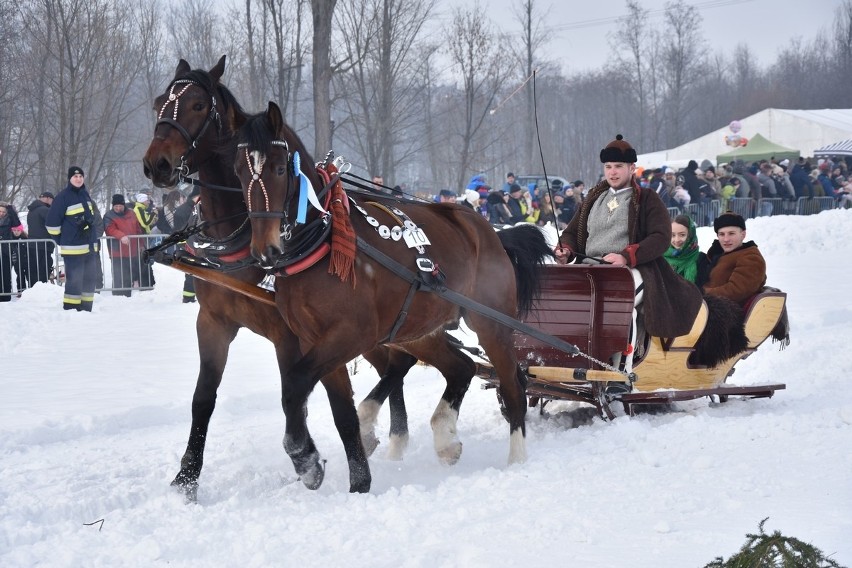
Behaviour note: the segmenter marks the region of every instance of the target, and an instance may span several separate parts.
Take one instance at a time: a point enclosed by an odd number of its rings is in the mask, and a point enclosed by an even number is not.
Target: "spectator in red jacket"
[[[130,236],[146,234],[134,212],[127,209],[124,196],[116,193],[112,198],[112,208],[104,217],[105,231],[108,236],[113,237],[109,242],[109,253],[112,261],[113,295],[131,296],[131,288],[139,288],[140,274],[141,252],[143,248],[141,239],[131,239]]]

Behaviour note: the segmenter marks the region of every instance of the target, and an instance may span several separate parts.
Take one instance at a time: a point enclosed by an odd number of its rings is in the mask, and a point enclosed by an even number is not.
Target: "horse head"
[[[245,114],[230,92],[220,83],[225,67],[225,55],[209,71],[193,70],[183,58],[178,63],[174,77],[164,93],[155,99],[153,108],[157,118],[153,138],[143,158],[144,174],[158,187],[173,187],[181,178],[196,173],[203,164],[211,159],[211,155],[223,154]]]
[[[283,255],[289,241],[306,222],[309,195],[314,196],[313,188],[319,187],[319,179],[313,166],[312,159],[299,137],[285,124],[280,108],[273,102],[269,102],[266,112],[249,117],[239,131],[237,151],[234,161],[234,168],[243,190],[243,197],[247,207],[252,230],[251,253],[264,266],[270,267]]]

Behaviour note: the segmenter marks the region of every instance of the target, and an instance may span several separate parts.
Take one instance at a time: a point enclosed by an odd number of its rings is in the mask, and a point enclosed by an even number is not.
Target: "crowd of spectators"
[[[179,191],[175,190],[164,196],[163,205],[158,208],[146,189],[131,195],[126,201],[123,194],[113,194],[109,209],[102,219],[96,204],[92,215],[99,221],[91,226],[96,240],[106,239],[105,255],[98,255],[97,290],[112,290],[113,294],[129,296],[132,289],[149,290],[155,285],[151,263],[143,259],[141,252],[158,241],[161,235],[170,234],[179,224],[186,225],[192,212],[183,210],[194,206],[198,199],[189,200],[187,207],[181,207],[188,199]],[[19,216],[13,204],[0,201],[0,302],[7,302],[17,298],[38,282],[64,282],[66,275],[64,258],[57,263],[55,240],[48,231],[45,221],[55,198],[54,193],[45,191],[27,206],[28,214]],[[184,286],[183,298],[185,302],[195,300],[193,284],[190,282]],[[103,263],[111,264],[112,282],[103,282]]]
[[[653,189],[667,207],[683,211],[687,205],[708,204],[718,200],[720,212],[728,209],[731,198],[750,198],[756,202],[773,197],[792,205],[800,198],[832,197],[837,207],[852,208],[852,180],[849,163],[841,159],[800,159],[772,159],[749,162],[740,161],[716,166],[706,160],[700,164],[692,159],[686,167],[678,170],[665,166],[653,169],[637,167],[636,176],[640,187]],[[514,174],[510,171],[499,189],[491,188],[483,174],[474,175],[460,198],[451,190],[442,190],[436,201],[465,202],[477,210],[494,225],[500,227],[525,222],[541,225],[556,222],[560,230],[566,226],[586,196],[588,190],[581,179],[564,186],[559,179],[553,180],[549,189],[531,184],[524,188],[516,183]],[[793,212],[795,208],[785,206],[782,211]],[[702,224],[712,224],[713,218],[708,218]]]

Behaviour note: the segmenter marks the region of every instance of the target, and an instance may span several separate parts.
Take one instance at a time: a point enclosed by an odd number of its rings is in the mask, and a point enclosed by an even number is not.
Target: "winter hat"
[[[53,199],[55,198],[54,194],[48,191],[45,191],[38,196],[41,198],[48,198]]]
[[[125,199],[123,195],[121,194],[114,194],[111,201],[112,205],[125,205]]]
[[[12,231],[19,231],[23,232],[25,230],[23,225],[21,224],[18,225],[11,228]]]
[[[691,171],[695,171],[699,167],[697,162],[694,160],[690,160],[687,165],[687,170]]]
[[[441,189],[438,194],[442,197],[453,197],[457,195],[452,191],[448,189]]]
[[[714,222],[714,231],[718,233],[719,230],[725,227],[738,227],[744,230],[746,229],[745,222],[743,217],[729,210],[723,214],[716,218]]]
[[[636,163],[637,159],[637,155],[635,149],[625,140],[621,134],[618,134],[615,140],[611,141],[600,153],[600,159],[601,163],[612,162]]]
[[[518,193],[522,191],[522,189],[520,185],[516,183],[514,183],[510,185],[509,192],[511,194]]]
[[[135,197],[136,202],[143,203],[149,201],[149,198],[147,194],[143,193],[137,193]]]
[[[465,201],[474,206],[478,206],[478,204],[480,197],[480,192],[470,189],[466,189],[464,193],[464,201]]]
[[[80,167],[76,166],[71,166],[68,170],[67,177],[69,181],[73,176],[78,174],[82,176],[84,176],[84,172],[83,171]]]
[[[779,164],[780,166],[785,167],[789,166],[789,159],[784,159],[779,162]]]

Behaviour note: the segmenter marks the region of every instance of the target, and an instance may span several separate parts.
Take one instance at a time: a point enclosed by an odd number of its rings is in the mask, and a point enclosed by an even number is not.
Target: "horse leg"
[[[345,363],[337,362],[321,367],[314,364],[317,350],[313,349],[293,366],[283,390],[282,405],[286,417],[285,436],[282,445],[292,461],[297,473],[307,488],[314,490],[320,487],[324,478],[324,466],[314,442],[307,428],[306,415],[307,398],[317,381],[314,377],[324,376],[323,382],[327,389],[336,425],[343,441],[350,469],[350,492],[368,492],[371,481],[368,462],[360,439],[357,413],[354,407],[351,388]]]
[[[218,390],[228,355],[228,349],[240,326],[215,317],[207,310],[202,308],[199,312],[196,326],[200,359],[200,369],[192,401],[192,422],[186,450],[181,460],[181,468],[171,485],[181,490],[189,501],[196,501],[198,481],[203,463],[203,456],[210,419],[214,410]]]
[[[510,447],[508,463],[523,463],[526,459],[525,430],[526,396],[513,346],[512,330],[502,325],[470,313],[468,324],[477,334],[481,346],[486,353],[499,378],[498,392],[505,406],[505,415],[510,427]]]
[[[384,401],[389,398],[390,416],[390,447],[388,453],[389,459],[401,459],[408,442],[408,422],[403,393],[403,381],[406,374],[417,361],[416,357],[397,349],[380,346],[363,355],[373,365],[380,374],[380,379],[378,383],[358,406],[358,415],[360,423],[362,441],[368,456],[372,454],[379,442],[375,434],[375,426],[378,413]]]
[[[441,462],[447,465],[454,465],[460,457],[462,450],[462,444],[457,435],[457,424],[460,407],[476,369],[475,363],[453,344],[449,340],[445,332],[426,337],[405,346],[413,355],[435,367],[443,374],[447,383],[444,393],[431,418],[435,452]]]
[[[358,416],[354,408],[353,391],[345,364],[322,379],[331,407],[336,427],[343,443],[350,471],[350,492],[364,493],[369,491],[371,480],[371,476],[367,459],[367,455],[364,449],[360,432]]]

